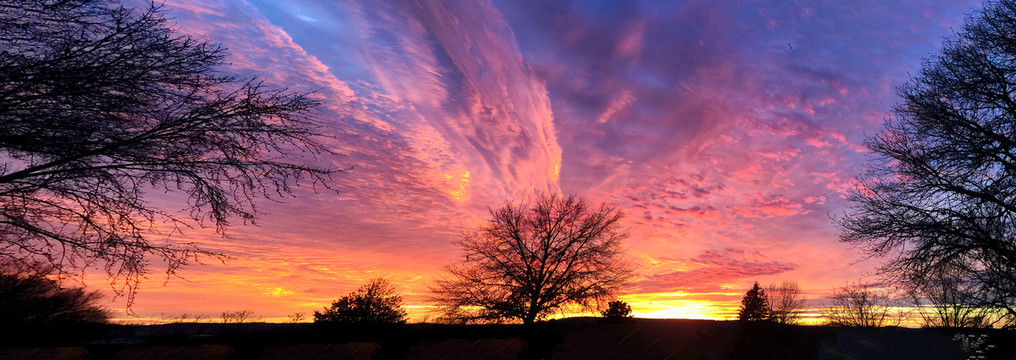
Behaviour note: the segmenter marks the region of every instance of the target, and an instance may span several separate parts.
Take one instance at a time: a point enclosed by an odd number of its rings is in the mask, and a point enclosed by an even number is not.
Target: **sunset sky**
[[[132,308],[141,319],[171,318],[184,313],[217,316],[221,311],[250,309],[269,320],[284,320],[288,313],[311,314],[374,276],[389,276],[407,301],[413,322],[427,318],[427,285],[460,254],[452,241],[482,223],[488,207],[537,193],[557,191],[619,206],[625,213],[624,226],[631,229],[627,255],[638,267],[636,282],[622,295],[639,317],[729,319],[752,282],[797,281],[815,306],[835,287],[870,276],[878,264],[838,241],[831,219],[845,210],[843,197],[865,160],[864,137],[878,132],[898,98],[895,91],[980,2],[948,0],[890,1],[496,1],[168,0],[164,11],[180,31],[226,45],[233,70],[299,91],[314,90],[324,104],[316,115],[336,138],[325,141],[339,153],[332,166],[353,169],[334,178],[334,191],[299,188],[295,198],[261,204],[264,215],[254,227],[235,223],[226,239],[200,228],[173,237],[234,256],[232,261],[187,267],[180,278],[162,276],[157,263]],[[169,195],[159,199],[167,210],[186,207]],[[105,280],[96,276],[87,285],[106,290]],[[108,303],[123,318],[123,298]]]

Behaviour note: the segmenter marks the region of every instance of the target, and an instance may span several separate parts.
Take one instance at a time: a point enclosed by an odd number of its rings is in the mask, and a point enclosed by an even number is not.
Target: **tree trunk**
[[[523,323],[526,325],[533,324],[535,321],[539,313],[535,304],[531,304],[531,305],[528,311],[523,319]]]

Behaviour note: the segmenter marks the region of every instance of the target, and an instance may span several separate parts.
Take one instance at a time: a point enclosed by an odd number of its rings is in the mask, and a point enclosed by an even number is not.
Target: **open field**
[[[988,349],[986,359],[1016,359],[1016,333],[997,330],[916,329],[900,328],[860,329],[822,326],[776,326],[764,324],[753,326],[731,321],[635,319],[619,323],[612,323],[593,318],[572,318],[547,322],[528,327],[520,325],[456,325],[412,324],[401,327],[377,328],[323,328],[310,324],[234,324],[186,323],[145,326],[114,325],[92,335],[68,339],[23,339],[16,343],[6,342],[0,353],[2,359],[423,359],[841,359],[967,359],[977,348]],[[955,340],[957,333],[976,336],[987,335],[982,345],[967,343],[968,351],[964,351],[963,341]]]

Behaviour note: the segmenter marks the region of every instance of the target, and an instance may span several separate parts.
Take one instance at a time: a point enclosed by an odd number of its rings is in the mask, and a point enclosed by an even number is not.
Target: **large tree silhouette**
[[[499,208],[490,210],[490,221],[477,232],[467,233],[459,243],[464,252],[461,263],[446,267],[449,277],[439,280],[433,288],[436,302],[443,306],[450,320],[467,321],[489,321],[516,320],[528,324],[545,317],[555,310],[570,304],[590,306],[597,301],[606,300],[627,282],[632,272],[630,265],[621,259],[622,242],[628,235],[618,227],[622,214],[617,208],[606,204],[591,208],[583,199],[573,196],[546,195],[538,197],[533,204],[508,202]]]
[[[1010,327],[1016,319],[1016,100],[1014,96],[1016,72],[1016,1],[988,1],[985,8],[967,21],[962,30],[947,40],[940,55],[927,61],[918,74],[899,90],[904,101],[894,109],[895,117],[887,122],[885,130],[867,141],[867,146],[876,155],[858,189],[849,197],[853,207],[837,222],[842,230],[842,240],[859,245],[873,255],[886,257],[884,272],[895,280],[918,284],[935,283],[932,277],[945,271],[955,274],[964,289],[969,289],[971,305],[985,307],[1004,313]]]
[[[224,49],[212,43],[173,33],[156,4],[138,11],[104,0],[17,0],[0,2],[0,122],[0,256],[27,261],[45,261],[58,268],[102,266],[131,296],[138,280],[148,272],[147,257],[154,256],[167,265],[169,274],[205,252],[188,244],[153,241],[153,234],[170,234],[183,227],[212,225],[220,232],[235,218],[247,222],[255,220],[257,198],[283,196],[297,180],[321,181],[336,170],[308,165],[304,157],[329,151],[315,140],[318,122],[307,114],[317,103],[306,96],[273,88],[255,80],[242,81],[218,71],[223,68]],[[184,211],[166,211],[152,203],[149,193],[175,193]]]

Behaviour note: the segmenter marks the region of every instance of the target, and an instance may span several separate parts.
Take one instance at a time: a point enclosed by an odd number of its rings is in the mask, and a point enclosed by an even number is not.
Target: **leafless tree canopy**
[[[794,324],[799,323],[805,302],[797,283],[792,281],[784,281],[779,284],[770,284],[766,290],[771,309],[770,318],[773,321],[780,324]]]
[[[234,323],[232,324],[245,323],[259,320],[262,318],[255,315],[254,310],[246,310],[223,311],[220,316],[222,323],[227,324]]]
[[[867,284],[855,283],[837,289],[831,297],[832,304],[823,310],[823,314],[828,321],[832,325],[859,327],[873,327],[896,326],[901,324],[903,317],[894,308],[895,300],[888,292],[874,288]]]
[[[907,284],[907,291],[921,316],[928,327],[987,327],[993,325],[997,318],[991,309],[975,305],[976,301],[972,300],[977,289],[969,285],[970,282],[963,279],[963,272],[949,268],[938,268],[935,273],[925,277],[920,281]]]
[[[945,268],[957,269],[962,274],[960,278],[972,290],[968,305],[986,307],[1007,313],[1010,326],[1016,318],[1016,100],[1013,96],[1016,76],[1016,1],[987,1],[985,9],[968,21],[962,30],[946,42],[941,55],[926,62],[919,73],[899,90],[904,100],[895,110],[895,118],[888,122],[885,130],[867,142],[867,146],[879,157],[869,165],[869,172],[860,186],[850,197],[853,206],[847,215],[839,219],[843,240],[862,246],[871,254],[888,257],[884,273],[901,282],[927,283],[928,277]]]
[[[606,204],[591,208],[583,199],[574,196],[564,197],[551,195],[539,197],[532,205],[509,202],[499,208],[490,210],[490,222],[476,232],[465,234],[459,243],[464,252],[461,263],[446,267],[449,276],[438,281],[433,289],[436,301],[448,310],[448,316],[458,321],[492,321],[513,320],[531,323],[568,304],[590,306],[597,301],[605,300],[627,283],[632,271],[630,265],[621,259],[622,242],[628,235],[618,228],[622,213],[616,208]]]
[[[0,2],[0,167],[0,255],[10,258],[46,261],[58,267],[79,269],[93,265],[102,266],[131,296],[138,280],[148,271],[146,256],[155,256],[167,263],[169,274],[204,252],[187,244],[153,241],[152,234],[165,235],[188,224],[213,225],[221,232],[231,219],[255,220],[255,199],[287,195],[292,185],[300,180],[321,181],[336,170],[305,165],[304,157],[329,152],[315,140],[318,123],[307,114],[317,103],[304,95],[271,88],[257,81],[241,81],[218,72],[223,66],[224,50],[216,45],[172,32],[157,5],[135,11],[105,0],[16,0]],[[145,200],[148,193],[176,193],[186,199],[185,212],[165,211]]]

